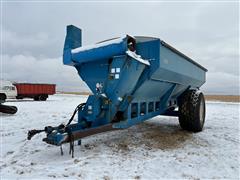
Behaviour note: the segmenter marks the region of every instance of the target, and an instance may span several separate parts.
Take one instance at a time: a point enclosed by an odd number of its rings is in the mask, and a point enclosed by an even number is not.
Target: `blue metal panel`
[[[159,60],[160,54],[159,48],[160,50],[160,39],[156,38],[140,37],[136,37],[136,43],[137,41],[136,48],[137,54],[141,55],[142,58],[148,60],[150,63],[150,70],[149,74],[151,75],[159,66]]]
[[[146,81],[145,81],[140,88],[136,91],[135,95],[134,95],[136,99],[143,100],[147,100],[149,99],[158,97],[159,98],[163,96],[170,87],[171,89],[172,84],[171,83],[161,82],[150,80]]]
[[[188,85],[192,85],[194,87],[200,87],[205,81],[205,71],[176,53],[174,53],[169,49],[161,44],[160,49],[160,64],[159,69],[155,71],[151,78],[156,80],[160,80],[172,83],[176,83],[188,86]]]
[[[108,60],[107,59],[103,59],[105,60],[100,61],[85,63],[78,65],[75,66],[77,70],[83,81],[87,82],[86,83],[94,94],[98,93],[96,88],[96,84],[99,83],[105,84],[105,83],[107,80],[109,72],[108,64]]]
[[[81,35],[82,33],[81,29],[78,28],[72,25],[68,25],[70,26],[67,26],[67,34],[65,40],[64,46],[64,50],[77,48],[82,46],[82,39]]]
[[[143,57],[151,60],[150,63],[151,64],[150,69],[148,73],[149,78],[144,80],[134,95],[135,99],[144,99],[146,100],[152,97],[157,97],[161,98],[168,90],[172,84],[177,84],[172,96],[177,97],[183,93],[188,87],[196,88],[200,87],[205,81],[205,69],[195,63],[193,63],[191,59],[185,56],[179,52],[175,53],[172,47],[163,45],[161,40],[156,38],[140,37],[136,37],[137,45],[137,53]]]
[[[63,63],[67,65],[72,65],[74,64],[72,60],[71,53],[71,49],[77,48],[82,46],[82,39],[81,35],[82,33],[81,29],[78,28],[72,25],[68,25],[70,26],[67,26],[67,34],[65,39],[64,48],[63,59]]]
[[[70,60],[74,64],[80,64],[86,62],[97,61],[104,59],[108,59],[118,55],[124,55],[128,49],[129,47],[129,43],[133,43],[132,44],[135,48],[135,40],[131,37],[127,35],[126,36],[122,38],[118,38],[107,41],[106,41],[93,45],[71,49],[71,52],[67,51],[66,50],[66,54],[64,58],[64,64],[69,64]]]
[[[95,45],[97,46],[89,49],[83,50],[80,47],[78,52],[77,50],[72,50],[72,60],[76,63],[81,63],[85,62],[94,61],[98,60],[111,58],[113,56],[118,55],[125,54],[125,53],[127,49],[127,38],[124,38],[124,39],[115,42],[117,43],[111,43],[111,41],[107,43],[103,44],[104,43],[98,45],[98,44]],[[111,44],[108,44],[109,43]]]

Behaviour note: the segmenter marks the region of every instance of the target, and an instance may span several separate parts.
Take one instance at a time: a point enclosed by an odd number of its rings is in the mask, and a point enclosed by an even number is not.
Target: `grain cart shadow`
[[[144,142],[146,142],[145,145],[150,148],[154,148],[164,150],[176,149],[181,148],[185,145],[184,141],[185,142],[193,139],[192,133],[182,130],[178,124],[154,123],[156,122],[147,122],[140,125],[138,126],[143,129],[142,140]]]
[[[185,142],[193,139],[192,133],[182,130],[177,123],[173,124],[161,122],[145,122],[138,125],[125,130],[121,130],[107,133],[106,138],[99,137],[100,139],[95,146],[97,146],[103,143],[107,146],[120,151],[128,151],[131,149],[142,147],[144,145],[147,150],[155,149],[168,150],[182,148],[186,143]]]

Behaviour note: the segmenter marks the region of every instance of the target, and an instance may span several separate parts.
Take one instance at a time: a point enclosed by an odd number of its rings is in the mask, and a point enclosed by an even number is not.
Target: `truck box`
[[[56,93],[56,85],[54,84],[44,84],[26,83],[14,83],[17,89],[17,99],[28,98],[34,98],[34,100],[38,100],[45,101],[48,97],[48,95],[52,95]]]

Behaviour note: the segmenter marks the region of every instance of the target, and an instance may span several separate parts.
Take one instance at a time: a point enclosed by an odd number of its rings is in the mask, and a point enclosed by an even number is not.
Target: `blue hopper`
[[[181,127],[186,130],[194,132],[202,131],[205,119],[205,102],[203,94],[199,89],[205,82],[207,69],[194,61],[165,42],[158,38],[141,36],[126,36],[103,41],[90,46],[82,46],[82,34],[80,29],[70,24],[67,28],[63,56],[63,64],[75,67],[80,77],[88,86],[92,92],[85,103],[80,104],[75,110],[73,115],[66,125],[62,124],[55,127],[48,126],[41,130],[31,130],[28,134],[28,139],[31,139],[34,134],[41,132],[46,132],[46,138],[42,139],[47,143],[60,146],[64,143],[70,143],[71,150],[73,153],[73,143],[76,139],[80,145],[81,139],[87,136],[107,131],[123,129],[142,122],[158,115],[178,116]],[[75,114],[78,114],[78,123],[72,123]]]

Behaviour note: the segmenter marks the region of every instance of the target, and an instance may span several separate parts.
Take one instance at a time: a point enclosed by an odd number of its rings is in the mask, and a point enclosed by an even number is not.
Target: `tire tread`
[[[197,132],[202,131],[203,127],[203,125],[201,125],[200,121],[199,112],[201,99],[202,100],[205,102],[203,94],[199,91],[195,90],[188,90],[180,97],[179,102],[179,122],[182,129],[190,131]],[[205,109],[204,108],[204,117],[205,117]],[[205,108],[205,104],[204,106],[204,107]]]

